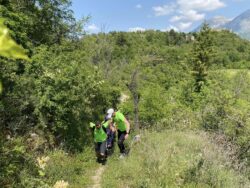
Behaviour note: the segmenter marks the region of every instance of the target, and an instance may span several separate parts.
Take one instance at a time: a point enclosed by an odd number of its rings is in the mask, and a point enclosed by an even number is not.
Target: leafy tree
[[[5,138],[5,131],[1,123],[0,130],[1,130],[0,137],[0,169],[1,173],[0,178],[0,187],[6,187],[13,186],[16,182],[14,181],[19,181],[20,176],[19,175],[21,169],[28,168],[33,168],[28,170],[33,173],[34,177],[36,173],[36,168],[35,164],[28,154],[26,154],[25,150],[26,148],[22,145],[20,140],[10,141]],[[9,31],[3,23],[3,20],[0,20],[0,56],[7,58],[17,59],[21,59],[30,60],[25,53],[25,50],[14,41],[9,35]],[[0,96],[2,92],[2,85],[0,79]],[[2,99],[0,101],[0,106],[2,106]],[[2,78],[2,73],[1,71],[0,78]],[[0,98],[1,99],[1,95]]]
[[[208,24],[205,23],[198,34],[195,42],[193,46],[192,55],[192,59],[191,59],[193,67],[193,73],[195,80],[195,90],[196,92],[200,92],[206,80],[207,72],[208,69],[211,63],[211,58],[213,54],[213,42],[211,34],[211,30],[208,25]]]
[[[9,58],[16,58],[29,60],[29,59],[25,53],[25,51],[21,46],[17,45],[15,41],[10,38],[9,34],[9,30],[4,26],[3,21],[4,20],[0,20],[0,56],[6,57]],[[0,93],[1,94],[2,92],[2,84],[0,79]],[[1,79],[2,75],[0,75],[0,77]]]
[[[116,45],[117,44],[118,46],[122,46],[129,45],[128,41],[126,37],[126,34],[122,32],[121,32],[117,33]]]
[[[82,34],[81,27],[84,22],[77,22],[73,16],[73,12],[74,11],[70,10],[71,2],[70,0],[5,0],[0,7],[0,15],[6,18],[6,22],[9,28],[15,32],[16,37],[13,37],[18,41],[19,41],[25,38],[26,42],[30,40],[34,45],[47,44],[52,45],[50,44],[61,43],[64,38],[77,38]]]
[[[126,85],[131,93],[133,98],[134,110],[134,115],[135,115],[134,119],[135,125],[134,125],[136,130],[139,130],[139,105],[140,95],[138,91],[138,82],[137,84],[138,71],[139,71],[137,67],[132,74],[130,83]]]

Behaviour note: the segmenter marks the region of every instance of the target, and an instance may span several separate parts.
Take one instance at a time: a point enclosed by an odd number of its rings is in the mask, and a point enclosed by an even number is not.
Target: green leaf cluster
[[[9,30],[4,26],[3,21],[0,21],[0,56],[7,57],[7,58],[22,59],[28,60],[29,59],[25,53],[25,50],[21,47],[13,40],[11,38],[9,35]]]

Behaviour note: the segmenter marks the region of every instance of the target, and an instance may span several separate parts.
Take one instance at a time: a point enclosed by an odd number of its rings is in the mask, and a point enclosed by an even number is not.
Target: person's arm
[[[113,119],[109,119],[108,121],[110,130],[113,132],[115,132],[116,131],[115,124],[113,121]]]
[[[109,127],[110,121],[105,121],[107,122],[103,122],[102,125],[105,129]]]
[[[110,129],[113,131],[111,132],[116,132],[116,127],[114,123],[112,121],[110,124]]]
[[[89,126],[90,124],[90,128],[96,127],[94,126],[96,125],[92,122],[90,122]]]
[[[126,132],[125,139],[127,139],[129,135],[130,129],[130,124],[126,118],[124,119],[126,126]]]
[[[125,117],[125,121],[124,119],[126,126],[126,133],[129,134],[130,130],[130,124],[126,118]]]

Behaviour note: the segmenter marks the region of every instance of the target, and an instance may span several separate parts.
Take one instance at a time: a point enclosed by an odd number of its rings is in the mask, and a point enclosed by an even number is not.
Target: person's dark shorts
[[[105,154],[106,150],[106,141],[102,142],[99,142],[95,143],[95,150],[97,153],[101,153]]]

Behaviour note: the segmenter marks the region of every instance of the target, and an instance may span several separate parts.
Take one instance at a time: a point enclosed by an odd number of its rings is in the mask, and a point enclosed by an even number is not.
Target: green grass
[[[92,148],[88,148],[82,153],[71,155],[68,154],[63,151],[59,150],[49,154],[50,159],[45,169],[45,176],[44,178],[48,184],[53,186],[57,181],[64,180],[64,181],[69,183],[69,187],[72,188],[87,187],[91,185],[93,183],[91,179],[91,176],[93,176],[96,169],[98,165],[95,161],[95,156],[94,151]]]
[[[119,160],[116,155],[115,155],[109,159],[105,172],[102,179],[102,186],[105,188],[111,187],[116,188],[128,188],[144,188],[148,187],[152,188],[165,187],[215,187],[222,188],[249,187],[250,185],[247,179],[241,174],[233,170],[230,166],[230,160],[222,150],[210,141],[209,137],[205,133],[201,132],[197,133],[193,132],[165,131],[159,133],[144,133],[141,142],[133,146],[129,157],[123,160]]]
[[[250,78],[250,70],[244,69],[224,69],[220,70],[216,70],[225,75],[230,79],[236,76],[238,73],[243,72],[247,72],[248,74],[249,80]]]

